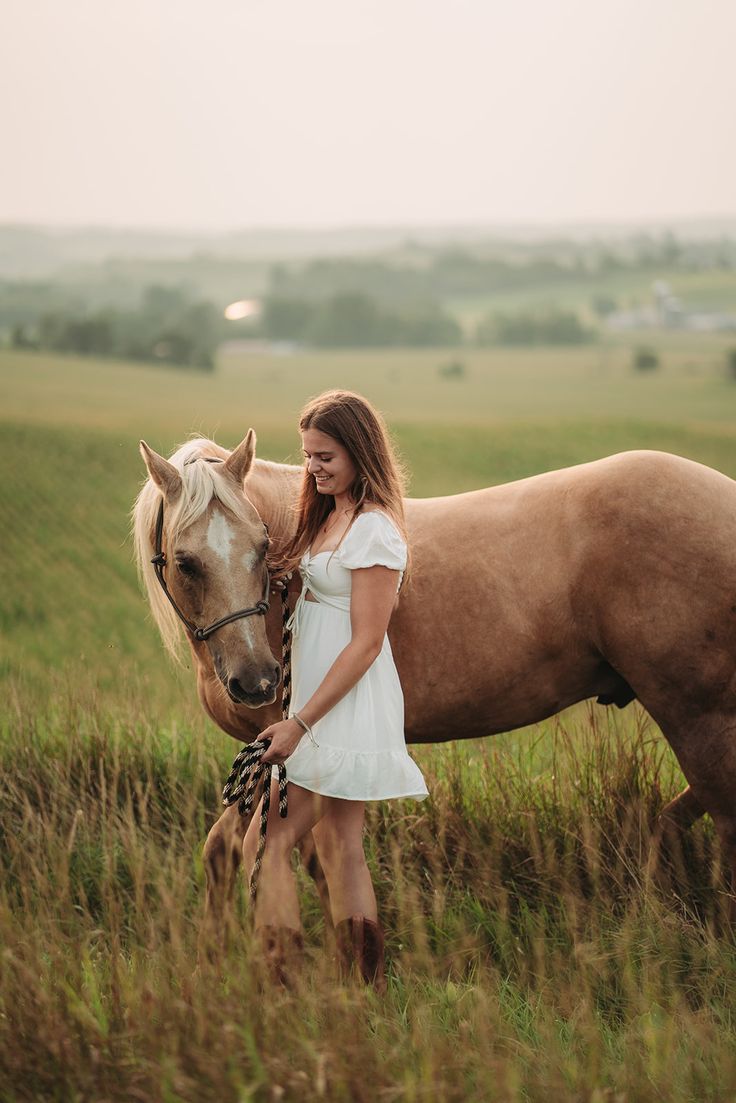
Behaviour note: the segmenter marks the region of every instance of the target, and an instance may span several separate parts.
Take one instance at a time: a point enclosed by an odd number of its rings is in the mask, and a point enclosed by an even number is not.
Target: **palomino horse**
[[[481,490],[451,496],[404,501],[414,567],[390,624],[389,636],[404,693],[407,743],[434,742],[488,735],[535,723],[586,697],[621,706],[637,697],[667,736],[690,786],[664,810],[665,822],[681,829],[708,811],[714,820],[726,860],[736,874],[736,482],[705,466],[667,453],[635,451]],[[155,619],[169,648],[175,650],[182,629],[150,566],[159,505],[166,504],[162,541],[168,560],[168,586],[186,616],[207,624],[260,600],[267,585],[265,520],[276,554],[294,528],[294,508],[303,468],[255,459],[255,435],[252,429],[232,454],[208,440],[189,441],[167,461],[142,444],[149,475],[134,509],[137,558]],[[268,613],[229,622],[201,642],[188,633],[202,704],[215,723],[237,739],[249,741],[280,716],[281,602],[273,602]],[[205,848],[209,914],[218,920],[233,883],[246,824],[231,806],[211,829]]]

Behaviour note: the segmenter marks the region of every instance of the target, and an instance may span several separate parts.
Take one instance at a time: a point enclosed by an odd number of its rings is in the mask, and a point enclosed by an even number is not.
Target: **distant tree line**
[[[437,305],[426,304],[400,310],[390,309],[366,294],[356,293],[337,293],[323,300],[270,296],[265,299],[260,324],[260,335],[271,340],[286,340],[322,348],[338,347],[427,346],[456,346],[463,340],[462,328],[454,318]]]
[[[476,343],[482,346],[494,345],[517,346],[561,346],[587,344],[598,339],[596,330],[582,324],[577,314],[566,310],[548,309],[538,312],[490,313],[479,323],[476,333]]]
[[[677,269],[736,268],[736,244],[728,240],[718,243],[682,243],[669,233],[656,237],[644,234],[615,244],[564,241],[522,244],[518,242],[481,247],[444,247],[437,249],[408,242],[403,254],[377,258],[345,257],[320,258],[288,265],[278,263],[271,268],[268,293],[279,298],[323,300],[341,292],[362,293],[384,303],[440,301],[542,287],[561,286],[621,271],[640,271],[656,273]]]
[[[19,349],[44,349],[62,353],[160,363],[201,370],[213,371],[217,346],[230,336],[243,335],[319,348],[439,347],[452,348],[464,345],[572,345],[595,340],[596,332],[582,325],[574,312],[553,310],[487,314],[472,332],[464,333],[458,321],[436,302],[405,303],[390,307],[365,293],[341,292],[320,300],[269,295],[264,299],[259,323],[235,330],[212,303],[193,301],[180,289],[154,286],[147,288],[137,309],[99,308],[90,312],[56,309],[42,313],[35,322],[17,323],[11,327],[10,344]]]
[[[437,304],[389,309],[364,293],[342,293],[321,301],[270,296],[264,301],[259,333],[268,340],[284,340],[316,347],[454,347],[468,343],[482,346],[499,345],[577,345],[596,340],[597,331],[583,325],[574,312],[549,309],[539,312],[491,313],[482,319],[473,333],[465,335],[457,321]]]
[[[455,347],[461,345],[576,345],[595,340],[597,331],[572,310],[538,308],[528,302],[580,299],[581,288],[590,288],[586,316],[602,320],[619,307],[607,281],[608,273],[641,271],[658,275],[671,270],[736,268],[736,242],[730,239],[694,242],[676,239],[672,234],[640,235],[619,241],[484,241],[440,246],[409,240],[379,256],[338,256],[269,265],[267,261],[201,254],[178,258],[121,259],[65,270],[59,277],[40,280],[0,280],[0,343],[103,357],[119,357],[211,370],[220,341],[251,336],[315,347]],[[226,322],[221,312],[226,302],[239,297],[260,298],[264,306],[260,322]],[[464,301],[507,302],[510,293],[520,305],[517,311],[494,309],[472,327],[458,321]]]
[[[90,313],[56,310],[43,313],[35,323],[16,323],[11,329],[11,346],[18,348],[34,348],[66,353],[154,362],[207,371],[213,370],[216,349],[225,332],[225,324],[219,311],[210,302],[192,301],[179,289],[154,286],[147,289],[138,308],[122,310],[107,306]]]
[[[338,258],[319,259],[290,267],[276,265],[271,269],[269,294],[278,298],[321,301],[341,293],[363,294],[386,304],[426,303],[460,297],[480,295],[534,286],[568,282],[580,278],[581,271],[577,263],[566,263],[548,258],[531,259],[525,264],[513,263],[498,257],[479,257],[463,250],[447,250],[435,255],[428,255],[422,263],[400,263],[382,259]]]

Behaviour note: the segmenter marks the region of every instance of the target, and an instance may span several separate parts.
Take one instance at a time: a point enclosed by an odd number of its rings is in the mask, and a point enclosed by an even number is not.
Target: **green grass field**
[[[387,802],[371,807],[366,845],[389,941],[390,989],[384,1000],[334,984],[317,897],[300,871],[309,967],[297,994],[262,994],[255,988],[245,894],[238,898],[239,931],[222,961],[194,972],[203,898],[201,844],[218,808],[218,790],[235,746],[199,712],[189,670],[175,671],[162,652],[134,578],[127,515],[143,475],[137,439],[167,451],[195,429],[233,446],[252,424],[264,458],[298,461],[296,416],[303,399],[331,385],[358,389],[380,404],[411,472],[413,496],[454,493],[637,447],[664,448],[705,462],[736,477],[736,387],[723,376],[724,340],[661,340],[662,371],[644,379],[630,372],[628,345],[583,350],[461,354],[468,373],[459,383],[439,378],[436,367],[456,355],[439,352],[228,358],[212,378],[141,367],[0,352],[2,578],[0,609],[2,883],[0,887],[0,1100],[223,1101],[323,1098],[333,1100],[725,1100],[736,1096],[735,953],[725,922],[725,894],[709,820],[693,829],[679,865],[655,883],[646,870],[656,812],[683,780],[657,730],[636,705],[622,712],[583,704],[532,729],[486,740],[415,749],[432,793],[427,803]]]
[[[115,432],[123,448],[139,436],[150,437],[153,446],[169,447],[192,431],[221,439],[240,440],[250,425],[268,436],[269,446],[281,460],[299,453],[296,414],[308,396],[333,386],[360,390],[378,404],[392,424],[478,426],[488,433],[509,420],[630,419],[682,424],[705,423],[731,429],[736,421],[736,385],[725,376],[725,354],[736,342],[727,335],[643,334],[571,349],[399,350],[313,352],[279,356],[222,354],[214,376],[48,354],[0,352],[0,409],[8,420]],[[642,344],[656,347],[662,362],[661,371],[638,375],[631,370],[632,349]],[[440,378],[438,368],[458,359],[466,367],[463,380]]]

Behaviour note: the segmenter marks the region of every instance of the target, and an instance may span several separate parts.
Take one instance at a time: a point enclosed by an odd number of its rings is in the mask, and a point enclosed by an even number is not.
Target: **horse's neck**
[[[271,539],[277,548],[282,546],[294,535],[295,521],[293,506],[298,494],[302,471],[300,467],[256,459],[245,483],[245,492],[262,519],[268,526]]]

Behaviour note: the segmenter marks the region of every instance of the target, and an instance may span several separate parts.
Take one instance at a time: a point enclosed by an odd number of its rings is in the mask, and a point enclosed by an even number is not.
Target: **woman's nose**
[[[310,460],[308,466],[308,472],[314,474],[320,469],[320,465],[318,461],[314,461]]]

